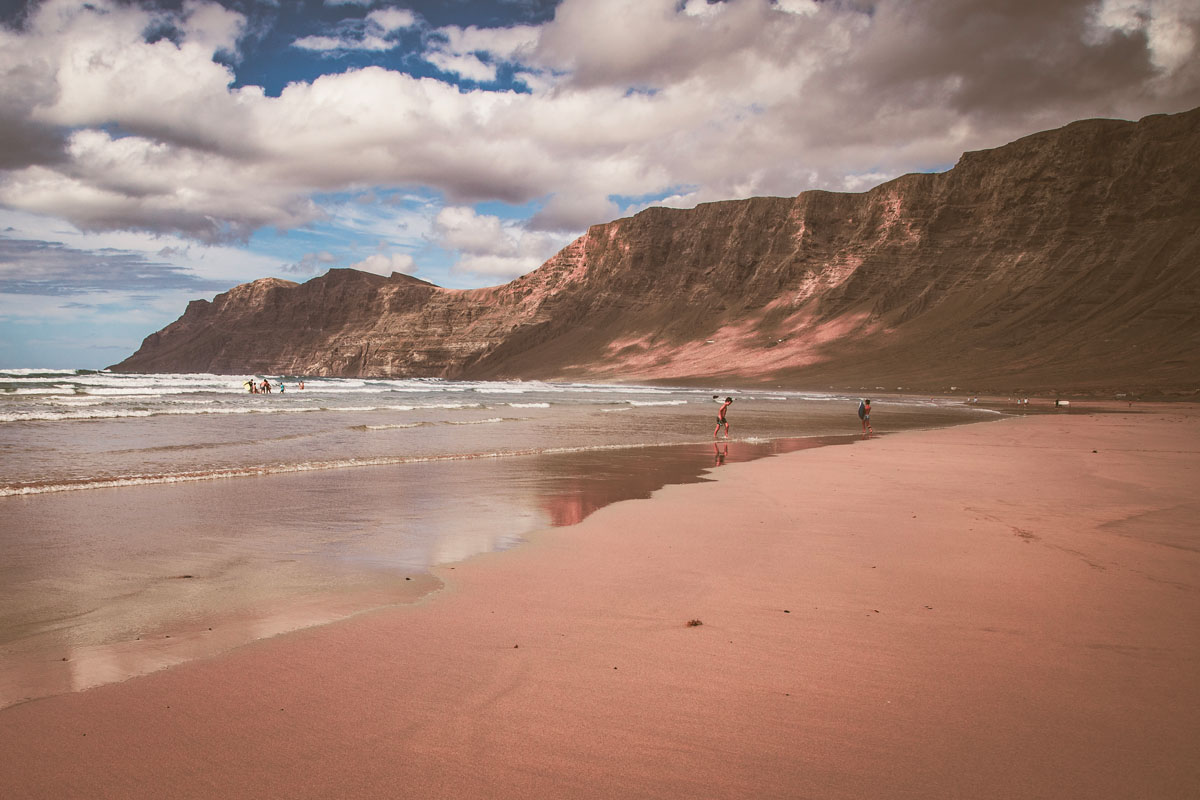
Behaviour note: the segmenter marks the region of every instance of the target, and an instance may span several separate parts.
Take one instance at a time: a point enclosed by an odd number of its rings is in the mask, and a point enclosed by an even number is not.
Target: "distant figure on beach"
[[[863,433],[874,432],[870,424],[871,402],[869,399],[863,399],[858,408],[858,414],[862,423],[862,429]]]
[[[719,409],[717,417],[717,424],[712,437],[716,439],[723,424],[725,431],[725,438],[729,439],[729,425],[726,416],[727,410],[729,406],[733,401],[732,397],[727,396],[724,402]]]
[[[304,382],[302,381],[300,381],[298,387],[301,391],[302,390],[306,387],[304,387]]]
[[[284,393],[285,389],[285,386],[282,380],[280,382],[279,389],[280,393]]]
[[[264,378],[264,379],[260,387],[260,393],[271,393],[271,386],[268,380]]]

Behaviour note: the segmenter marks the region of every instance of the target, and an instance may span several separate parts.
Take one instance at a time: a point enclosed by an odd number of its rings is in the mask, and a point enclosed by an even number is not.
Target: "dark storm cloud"
[[[64,161],[66,157],[65,148],[66,139],[62,132],[52,127],[37,125],[19,117],[10,117],[0,110],[0,170],[12,169],[35,165],[51,165]]]
[[[1063,104],[1111,102],[1155,77],[1146,31],[1105,30],[1097,26],[1097,3],[1084,0],[997,3],[980,0],[944,0],[935,5],[890,3],[877,10],[870,29],[857,48],[824,75],[844,87],[866,88],[872,93],[862,100],[919,99],[923,90],[937,86],[940,100],[948,107],[969,114],[1006,115]]]

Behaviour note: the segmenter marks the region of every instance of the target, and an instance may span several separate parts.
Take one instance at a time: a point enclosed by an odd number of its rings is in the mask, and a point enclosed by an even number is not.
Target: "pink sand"
[[[123,683],[27,703],[0,711],[0,798],[1157,798],[1200,797],[1200,412],[1190,407],[1161,407],[1148,414],[1042,416],[887,437],[720,468],[715,483],[667,487],[651,499],[609,505],[577,526],[548,530],[527,545],[439,571],[448,587],[422,602],[278,637]]]

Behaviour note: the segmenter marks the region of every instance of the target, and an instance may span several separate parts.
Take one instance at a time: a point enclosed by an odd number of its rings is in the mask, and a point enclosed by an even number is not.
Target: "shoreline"
[[[707,458],[709,443],[651,445],[531,454],[543,458],[587,456],[602,459],[589,470],[570,469],[571,497],[542,499],[548,513],[543,523],[497,540],[455,556],[444,564],[424,563],[374,571],[352,586],[323,588],[293,597],[264,595],[258,576],[243,570],[237,583],[257,585],[255,608],[211,607],[194,599],[191,612],[181,616],[173,593],[147,586],[132,600],[121,596],[106,599],[106,604],[120,605],[129,616],[131,603],[144,604],[142,623],[105,644],[79,635],[19,640],[0,645],[0,710],[49,696],[82,691],[135,678],[193,661],[211,658],[262,639],[342,621],[361,614],[420,602],[445,586],[434,574],[433,566],[448,566],[482,552],[495,552],[523,545],[541,529],[575,525],[598,509],[615,502],[647,498],[664,486],[704,482],[717,465],[742,463],[806,449],[851,444],[863,438],[860,434],[821,435],[763,440],[715,440],[711,444],[718,459]],[[153,484],[139,484],[118,495],[51,497],[35,507],[43,514],[67,502],[111,519],[119,508],[160,506]],[[186,597],[185,583],[203,593],[215,578],[214,567],[193,553],[177,553],[166,567],[176,571],[155,578],[160,587],[177,584]],[[235,499],[220,486],[169,484],[167,505],[194,506],[213,503],[212,492],[226,504]],[[656,452],[654,467],[625,463],[632,454]],[[409,468],[427,463],[461,462],[465,459],[450,458],[382,466]],[[175,541],[183,531],[159,529],[155,535]],[[586,476],[626,472],[626,477],[613,484],[609,479]],[[348,487],[355,477],[344,473],[338,477]],[[703,462],[684,456],[701,451]],[[377,480],[391,482],[385,473],[377,473]],[[292,476],[319,482],[320,476]],[[361,500],[364,486],[355,482]],[[162,605],[161,615],[150,611]],[[26,519],[17,517],[18,529]],[[57,521],[61,509],[50,516]]]
[[[12,755],[0,769],[0,795],[39,797],[266,796],[651,797],[1192,797],[1200,787],[1200,768],[1192,756],[1200,725],[1191,711],[1200,703],[1200,545],[1194,527],[1200,409],[1173,405],[1132,414],[1030,414],[947,428],[887,435],[850,447],[824,447],[711,470],[711,483],[667,485],[650,498],[609,504],[574,526],[543,529],[521,546],[433,569],[445,586],[418,601],[259,641],[215,657],[80,693],[50,697],[0,710],[0,746]]]
[[[82,690],[212,656],[262,638],[409,601],[428,580],[428,566],[514,545],[541,527],[573,524],[607,503],[649,495],[666,484],[701,482],[714,466],[860,438],[828,412],[838,398],[794,398],[751,394],[745,424],[740,411],[735,425],[756,433],[727,440],[660,441],[678,436],[677,420],[664,414],[655,427],[630,414],[619,421],[633,427],[623,443],[560,444],[544,438],[535,448],[520,434],[475,451],[450,448],[439,454],[406,454],[327,463],[317,460],[177,473],[149,470],[134,477],[84,478],[22,488],[0,500],[15,536],[0,540],[0,708],[59,693]],[[935,428],[990,417],[1004,411],[898,397],[884,400],[891,430]],[[123,453],[158,458],[161,452],[202,453],[238,436],[206,428],[131,434],[122,423]],[[635,396],[605,406],[686,408],[695,398]],[[804,404],[802,414],[775,402],[792,399]],[[186,380],[211,390],[207,376],[185,376]],[[319,502],[334,496],[354,499],[349,506]],[[549,408],[556,398],[539,396],[534,407]],[[264,438],[295,441],[299,433]]]

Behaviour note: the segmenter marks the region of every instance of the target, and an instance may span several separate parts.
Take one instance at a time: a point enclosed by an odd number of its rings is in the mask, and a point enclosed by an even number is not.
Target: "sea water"
[[[102,371],[0,370],[0,707],[43,695],[101,684],[233,647],[247,641],[408,599],[437,587],[430,568],[513,546],[538,529],[577,522],[607,503],[649,495],[665,484],[697,481],[721,465],[821,444],[850,441],[858,434],[857,397],[803,392],[513,381],[381,380],[269,376],[272,394],[250,394],[244,384],[254,376],[116,374]],[[873,397],[873,422],[883,431],[943,426],[982,418],[988,411],[946,399]],[[735,397],[728,414],[731,441],[712,441],[719,400]]]

